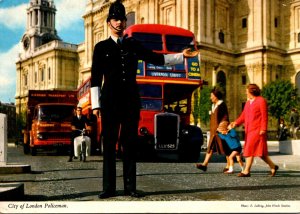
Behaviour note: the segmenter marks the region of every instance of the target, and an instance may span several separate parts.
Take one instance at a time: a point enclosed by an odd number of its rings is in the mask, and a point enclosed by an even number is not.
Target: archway
[[[127,28],[128,27],[135,24],[135,12],[130,12],[126,15],[127,20],[126,23]]]
[[[297,89],[297,95],[300,96],[300,73],[299,71],[296,75],[295,80],[295,85]]]
[[[219,71],[217,74],[216,82],[219,87],[223,90],[224,98],[225,101],[226,95],[226,75],[224,71]]]

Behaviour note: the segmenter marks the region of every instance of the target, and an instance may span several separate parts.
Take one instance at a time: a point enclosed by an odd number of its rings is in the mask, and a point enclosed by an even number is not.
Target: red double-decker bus
[[[203,84],[200,74],[200,66],[198,57],[185,59],[183,64],[171,66],[157,66],[140,60],[138,65],[137,76],[137,82],[139,86],[142,106],[139,125],[139,137],[140,141],[138,150],[142,157],[157,155],[165,155],[174,154],[180,158],[195,160],[199,157],[203,140],[201,128],[190,125],[191,108],[192,93]],[[165,25],[153,24],[139,24],[128,27],[125,33],[128,37],[133,37],[148,48],[163,54],[182,52],[183,49],[188,48],[197,49],[194,34],[190,31],[177,27]],[[90,97],[89,92],[90,80],[87,80],[79,89],[79,98],[81,103],[84,103],[84,108],[90,105]]]

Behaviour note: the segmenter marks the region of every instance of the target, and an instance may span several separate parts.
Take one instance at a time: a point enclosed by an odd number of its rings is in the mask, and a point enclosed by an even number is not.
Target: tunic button
[[[122,80],[125,82],[125,79]]]

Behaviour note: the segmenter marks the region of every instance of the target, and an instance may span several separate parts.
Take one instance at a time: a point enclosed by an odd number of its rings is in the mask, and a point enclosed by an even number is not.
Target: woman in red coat
[[[244,150],[243,154],[246,159],[246,165],[244,171],[238,174],[239,177],[250,177],[250,171],[254,158],[255,157],[259,157],[267,163],[271,169],[271,176],[275,176],[276,172],[279,167],[273,163],[268,154],[267,141],[267,126],[268,120],[267,103],[265,99],[260,95],[260,88],[255,84],[248,84],[246,91],[248,101],[246,103],[244,109],[242,113],[236,121],[231,123],[232,127],[238,126],[244,123],[245,129],[245,139]]]

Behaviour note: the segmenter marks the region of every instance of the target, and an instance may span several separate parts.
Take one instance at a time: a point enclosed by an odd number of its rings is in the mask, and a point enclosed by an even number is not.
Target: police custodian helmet
[[[126,15],[125,8],[123,4],[122,5],[121,0],[117,0],[111,4],[109,9],[109,13],[107,18],[107,22],[108,22],[112,19],[123,20],[127,20]]]

